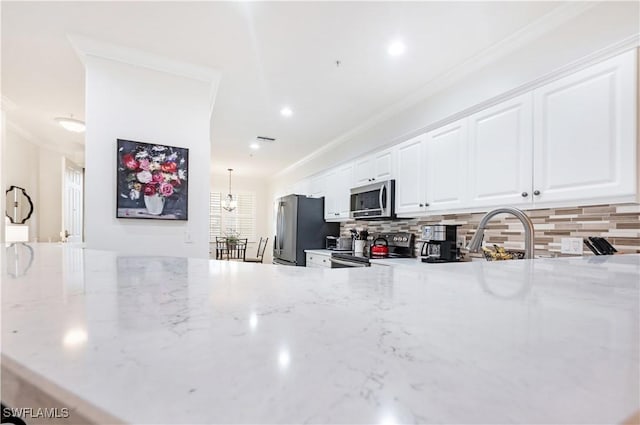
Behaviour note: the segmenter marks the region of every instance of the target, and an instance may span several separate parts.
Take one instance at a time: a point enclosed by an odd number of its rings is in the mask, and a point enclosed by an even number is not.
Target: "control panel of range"
[[[411,233],[382,233],[374,235],[377,239],[379,237],[386,240],[389,246],[403,247],[410,248],[414,246],[415,240],[415,235]]]

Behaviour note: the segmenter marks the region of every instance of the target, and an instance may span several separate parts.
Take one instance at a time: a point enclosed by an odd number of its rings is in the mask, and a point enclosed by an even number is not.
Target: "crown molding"
[[[18,125],[7,117],[6,122],[7,129],[8,129],[16,133],[23,138],[29,142],[35,145],[40,146],[44,146],[43,142],[40,142],[29,132]]]
[[[118,62],[200,81],[210,84],[210,112],[213,108],[222,74],[217,70],[211,68],[171,59],[166,57],[141,50],[97,40],[78,34],[67,34],[67,38],[71,45],[83,64],[87,65],[87,58],[92,57],[106,59]]]
[[[33,134],[9,119],[8,117],[6,120],[6,125],[7,129],[13,131],[25,140],[35,146],[51,151],[56,152],[62,155],[67,158],[77,155],[68,149],[66,149],[58,144],[54,143],[49,140],[44,141],[34,136]]]
[[[568,2],[554,9],[533,22],[498,42],[481,51],[431,80],[418,90],[375,115],[361,124],[344,133],[297,161],[276,173],[273,177],[280,177],[306,164],[323,154],[346,142],[355,136],[364,132],[422,101],[432,95],[489,64],[520,48],[544,34],[577,16],[596,6],[599,2]],[[394,143],[390,141],[385,147]]]

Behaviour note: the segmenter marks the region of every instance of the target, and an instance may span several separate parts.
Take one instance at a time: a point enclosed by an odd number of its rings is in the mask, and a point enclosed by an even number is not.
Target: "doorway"
[[[83,242],[83,169],[77,166],[67,163],[65,169],[64,206],[64,225],[63,229],[68,233],[67,242]]]

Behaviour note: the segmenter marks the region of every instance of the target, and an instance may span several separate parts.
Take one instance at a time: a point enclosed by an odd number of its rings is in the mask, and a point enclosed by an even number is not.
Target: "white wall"
[[[59,242],[62,228],[64,169],[65,158],[61,153],[33,143],[25,138],[11,125],[6,127],[2,162],[4,177],[3,184],[4,190],[12,185],[23,187],[31,198],[34,205],[34,211],[31,217],[26,223],[29,227],[29,240],[43,242]]]
[[[62,216],[63,204],[62,206],[63,186],[64,157],[61,153],[41,147],[38,152],[40,167],[38,194],[36,205],[36,210],[38,213],[38,241],[43,242],[60,242],[60,233],[63,228]]]
[[[114,250],[125,253],[144,255],[163,255],[208,257],[209,243],[210,142],[209,133],[211,83],[87,55],[85,59],[86,73],[86,95],[85,208],[86,243],[89,248]],[[117,138],[189,148],[189,166],[188,221],[168,221],[133,219],[116,219],[116,142]]]
[[[5,143],[3,155],[4,182],[3,187],[3,198],[4,196],[4,191],[13,185],[24,188],[34,203],[34,212],[31,217],[27,222],[29,229],[29,240],[35,240],[38,235],[38,221],[42,209],[38,198],[38,194],[40,170],[39,147],[28,141],[10,128],[7,128],[5,134]]]
[[[4,191],[7,186],[6,183],[4,162],[6,157],[5,151],[6,133],[6,114],[4,110],[4,106],[2,101],[0,112],[0,187]],[[5,224],[4,217],[0,224],[0,242],[5,242]],[[4,215],[5,207],[5,196],[0,196],[0,214]],[[1,270],[5,270],[4,265],[4,261],[0,264]],[[4,260],[4,256],[0,256]]]

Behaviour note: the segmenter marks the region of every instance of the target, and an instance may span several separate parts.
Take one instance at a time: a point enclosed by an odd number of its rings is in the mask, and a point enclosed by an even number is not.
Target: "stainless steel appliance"
[[[329,250],[340,251],[352,251],[353,247],[353,237],[331,236],[327,236],[326,241],[325,248]]]
[[[456,262],[460,260],[460,249],[457,245],[457,229],[458,225],[432,225],[430,226],[424,226],[422,235],[423,243],[421,251],[422,261],[429,263]]]
[[[350,190],[350,217],[356,219],[390,219],[395,218],[394,203],[395,205],[395,180],[388,180],[353,188]]]
[[[371,265],[369,259],[394,258],[410,258],[414,257],[415,241],[415,236],[410,233],[386,233],[373,235],[371,241],[375,241],[381,245],[384,240],[388,249],[387,254],[374,254],[370,248],[368,255],[355,255],[347,253],[332,253],[331,260],[331,268],[362,267],[367,267]]]
[[[374,234],[372,239],[378,246],[383,245],[381,242],[386,240],[387,252],[376,253],[373,249],[370,249],[369,258],[411,258],[415,256],[415,235],[411,233],[400,232],[398,233],[388,233]]]
[[[296,266],[306,266],[305,249],[324,249],[327,235],[340,234],[339,223],[327,223],[324,219],[324,198],[311,198],[301,195],[288,195],[276,201],[277,212],[276,217],[276,234],[274,240],[273,263]]]
[[[340,268],[363,267],[370,267],[371,265],[368,257],[344,253],[333,253],[330,258],[331,264],[331,268]]]

